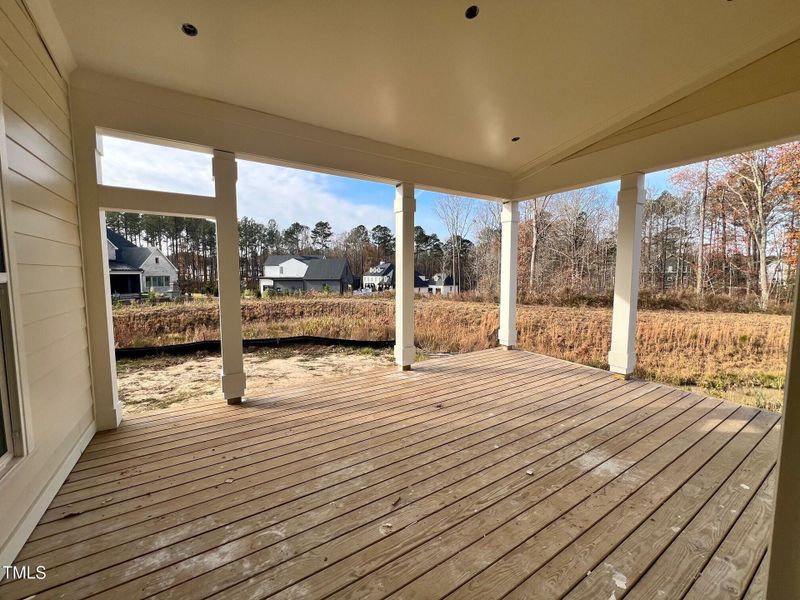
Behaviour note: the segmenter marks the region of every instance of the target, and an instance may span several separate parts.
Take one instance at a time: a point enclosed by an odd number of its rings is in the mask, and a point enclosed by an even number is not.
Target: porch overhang
[[[81,225],[81,242],[96,425],[113,429],[120,421],[115,394],[106,408],[98,398],[115,389],[104,246],[101,241],[105,208],[211,217],[217,220],[223,321],[223,388],[230,403],[239,400],[246,386],[241,366],[241,326],[237,322],[236,157],[398,184],[397,235],[402,241],[399,273],[410,273],[415,188],[421,188],[505,202],[501,343],[514,347],[516,201],[629,176],[637,177],[626,218],[628,259],[636,252],[637,204],[643,193],[642,174],[800,137],[800,15],[793,0],[765,0],[761,2],[623,2],[611,9],[605,3],[499,2],[468,23],[449,3],[414,2],[398,11],[396,3],[270,3],[241,3],[236,10],[217,2],[27,1],[41,33],[69,83],[69,127],[74,143]],[[104,188],[97,166],[99,133],[152,139],[214,153],[215,198]],[[778,464],[776,527],[770,598],[780,598],[782,589],[800,590],[793,548],[800,526],[791,513],[800,494],[797,466],[789,459]],[[398,362],[405,369],[414,360],[413,287],[403,284],[397,296]],[[624,376],[633,368],[634,286],[628,286],[619,307],[629,329],[614,355]],[[787,400],[782,456],[792,458],[800,437],[800,418]],[[800,345],[796,310],[786,400],[798,399]],[[180,32],[180,21],[197,15],[202,34],[189,45]],[[293,43],[307,36],[314,42],[298,49]],[[762,560],[758,572],[763,582],[769,561]],[[631,272],[636,279],[635,261],[621,261]],[[778,434],[769,421],[770,441]]]

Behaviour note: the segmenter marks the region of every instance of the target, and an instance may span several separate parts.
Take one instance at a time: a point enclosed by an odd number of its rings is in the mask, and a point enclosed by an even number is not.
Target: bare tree
[[[745,224],[755,251],[751,254],[757,262],[761,309],[766,308],[769,302],[770,292],[767,265],[767,247],[771,230],[782,217],[781,208],[788,203],[788,195],[781,191],[781,178],[787,175],[780,169],[779,150],[773,148],[742,153],[719,161],[726,171],[720,179],[720,183],[733,199],[735,204],[735,213]]]
[[[548,206],[552,198],[551,194],[543,197],[537,198],[523,203],[523,222],[529,223],[529,252],[530,254],[528,262],[528,290],[533,291],[536,281],[536,271],[539,247],[541,240],[546,234],[553,221],[548,212]]]
[[[474,266],[476,282],[480,291],[495,296],[499,291],[500,269],[501,224],[500,217],[502,204],[494,202],[480,202],[476,208],[473,222],[476,233],[476,245],[474,255]]]
[[[461,252],[459,251],[462,246],[461,241],[465,239],[471,229],[476,206],[476,201],[470,198],[452,195],[441,195],[436,198],[435,205],[435,212],[447,230],[450,241],[452,272],[457,284],[461,285],[462,278],[461,267]]]
[[[607,197],[595,188],[584,188],[557,195],[553,206],[554,220],[550,250],[560,257],[566,269],[570,286],[574,288],[582,287],[592,268],[597,267],[599,257],[596,251],[599,246],[599,240],[609,237],[611,228]],[[562,276],[558,281],[565,282]]]

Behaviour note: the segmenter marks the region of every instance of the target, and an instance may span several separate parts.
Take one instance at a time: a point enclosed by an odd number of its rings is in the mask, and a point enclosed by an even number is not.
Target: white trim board
[[[93,420],[66,455],[56,471],[26,513],[0,551],[0,565],[11,565],[68,476],[96,432],[95,424]],[[26,461],[27,457],[19,460]]]
[[[513,183],[509,173],[486,167],[380,142],[205,98],[120,78],[79,69],[70,78],[73,120],[100,130],[123,132],[174,143],[189,144],[232,152],[236,155],[294,167],[397,184],[402,181],[412,181],[426,188],[497,200],[508,198]]]

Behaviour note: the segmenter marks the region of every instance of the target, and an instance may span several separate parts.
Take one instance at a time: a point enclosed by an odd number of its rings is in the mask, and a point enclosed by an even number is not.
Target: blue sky
[[[369,228],[379,224],[393,228],[393,209],[394,187],[390,185],[247,161],[239,161],[238,206],[239,216],[248,216],[264,222],[273,217],[282,229],[296,221],[312,226],[319,221],[329,221],[337,234],[362,223]],[[205,195],[213,195],[210,155],[105,136],[103,144],[103,182],[112,185]],[[435,193],[418,189],[415,222],[427,231],[444,236],[445,232],[434,211]],[[646,186],[659,191],[668,187],[668,171],[647,175]],[[618,182],[612,182],[599,186],[612,202],[618,188]]]

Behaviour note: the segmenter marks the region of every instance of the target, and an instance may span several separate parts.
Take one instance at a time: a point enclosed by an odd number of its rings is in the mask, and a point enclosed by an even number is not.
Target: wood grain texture
[[[18,565],[48,565],[48,578],[1,585],[0,597],[195,598],[549,598],[694,597],[731,598],[759,590],[774,481],[778,415],[655,384],[615,379],[605,372],[521,351],[489,350],[422,362],[410,373],[382,370],[322,386],[317,384],[280,391],[235,408],[219,402],[157,412],[127,422],[117,431],[97,435],[21,553]]]

